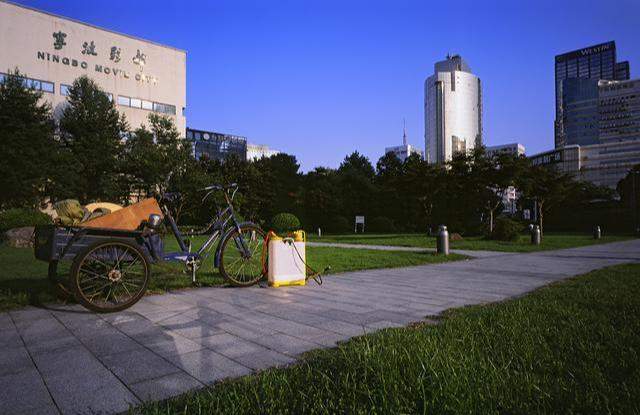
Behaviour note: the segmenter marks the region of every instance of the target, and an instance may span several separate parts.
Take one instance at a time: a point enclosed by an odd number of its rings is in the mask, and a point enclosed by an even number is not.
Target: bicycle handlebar
[[[208,186],[199,190],[203,191],[220,190],[225,190],[234,189],[238,187],[237,183],[231,183],[231,184],[224,186],[226,185],[214,185]]]

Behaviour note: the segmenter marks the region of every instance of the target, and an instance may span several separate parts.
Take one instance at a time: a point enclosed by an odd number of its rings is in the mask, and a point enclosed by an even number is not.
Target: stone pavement
[[[607,266],[629,262],[640,262],[640,240],[571,249],[524,254],[503,254],[463,261],[403,268],[352,272],[326,277],[324,285],[273,289],[260,287],[244,288],[204,288],[146,297],[128,311],[106,315],[96,315],[76,306],[54,306],[50,309],[29,308],[0,314],[0,414],[36,414],[117,413],[148,400],[159,400],[211,384],[223,378],[241,376],[269,367],[293,363],[298,354],[312,349],[335,346],[336,342],[383,328],[405,325],[452,307],[498,301],[525,293],[548,283]]]

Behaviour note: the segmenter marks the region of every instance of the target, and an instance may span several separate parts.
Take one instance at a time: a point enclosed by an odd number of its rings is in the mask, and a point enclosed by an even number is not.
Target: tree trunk
[[[489,233],[492,234],[493,230],[493,210],[490,210],[490,222]]]
[[[543,202],[538,202],[538,215],[540,231],[541,238],[542,238],[543,232]]]

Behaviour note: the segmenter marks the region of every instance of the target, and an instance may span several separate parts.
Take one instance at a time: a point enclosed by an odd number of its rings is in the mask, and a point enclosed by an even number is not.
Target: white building
[[[442,163],[448,161],[456,152],[468,152],[482,143],[482,107],[481,84],[480,79],[472,73],[470,68],[459,55],[447,56],[446,60],[434,64],[434,74],[426,79],[424,90],[425,129],[425,156],[427,161],[431,163]]]
[[[54,116],[59,115],[65,105],[69,87],[78,77],[85,75],[93,79],[115,104],[117,109],[125,115],[130,127],[134,129],[147,122],[148,115],[152,112],[168,115],[175,123],[180,133],[184,134],[186,126],[185,112],[186,102],[186,55],[185,51],[34,9],[0,0],[0,79],[16,67],[31,87],[43,92],[43,99],[52,105]],[[160,28],[163,22],[158,22]]]
[[[491,146],[485,146],[486,155],[491,156],[504,153],[511,154],[519,156],[525,155],[525,148],[523,144],[517,143],[510,143],[506,144]]]
[[[265,157],[267,158],[281,153],[280,151],[270,148],[266,145],[254,144],[248,143],[246,151],[246,159],[249,161],[255,161]]]
[[[385,147],[385,154],[391,153],[395,154],[397,158],[404,162],[407,158],[413,154],[417,154],[421,158],[423,158],[423,152],[419,149],[412,145],[408,144],[406,132],[406,127],[403,127],[403,144],[400,146]]]
[[[520,156],[525,155],[525,146],[519,143],[509,143],[505,144],[485,147],[485,149],[487,156],[491,156],[499,154],[510,154]],[[517,206],[518,192],[516,188],[512,186],[509,186],[502,196],[502,200],[504,211],[513,214],[515,214],[517,210]]]

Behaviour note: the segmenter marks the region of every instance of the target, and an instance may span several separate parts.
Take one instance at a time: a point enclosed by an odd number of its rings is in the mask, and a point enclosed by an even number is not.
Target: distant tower
[[[425,140],[425,159],[430,163],[444,163],[451,159],[454,154],[461,152],[467,152],[482,144],[482,106],[481,83],[479,78],[471,72],[471,68],[467,64],[459,55],[447,55],[446,60],[435,63],[434,68],[434,74],[426,79],[424,88]]]
[[[406,122],[404,118],[403,119],[403,145],[406,146],[408,145],[406,131]]]

